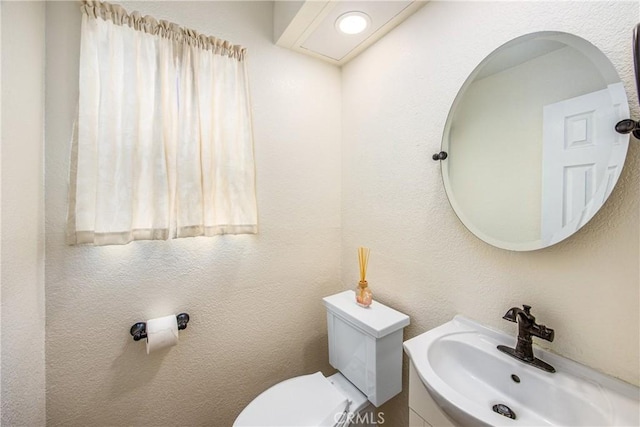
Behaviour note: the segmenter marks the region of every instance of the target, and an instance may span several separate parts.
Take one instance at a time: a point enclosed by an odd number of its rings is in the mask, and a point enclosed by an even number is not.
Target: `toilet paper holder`
[[[130,329],[130,333],[133,337],[134,341],[138,341],[144,338],[147,338],[146,327],[146,322],[138,322],[133,325]],[[183,330],[187,328],[187,325],[190,319],[189,315],[186,313],[181,313],[176,316],[178,326],[178,330]]]

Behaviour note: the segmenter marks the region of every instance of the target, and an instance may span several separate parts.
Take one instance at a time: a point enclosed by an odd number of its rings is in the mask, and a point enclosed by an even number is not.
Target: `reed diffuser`
[[[372,294],[368,286],[368,282],[366,280],[366,274],[370,251],[369,248],[359,247],[358,250],[360,277],[359,285],[356,289],[356,300],[357,304],[363,307],[369,307],[372,302]]]

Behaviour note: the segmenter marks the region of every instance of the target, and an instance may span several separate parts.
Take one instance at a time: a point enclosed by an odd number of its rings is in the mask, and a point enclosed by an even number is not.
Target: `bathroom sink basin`
[[[461,316],[457,316],[451,321],[405,342],[404,347],[420,378],[434,400],[453,422],[460,425],[484,425],[539,426],[550,425],[573,426],[640,426],[640,389],[565,358],[536,348],[535,352],[537,357],[555,367],[556,373],[549,373],[521,362],[499,351],[497,345],[515,346],[515,336],[510,336],[486,327]],[[509,418],[509,414],[514,414],[515,419]]]

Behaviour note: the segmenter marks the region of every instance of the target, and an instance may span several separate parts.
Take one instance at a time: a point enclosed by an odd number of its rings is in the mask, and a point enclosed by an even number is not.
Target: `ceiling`
[[[397,0],[393,1],[376,1],[310,0],[306,1],[276,1],[274,7],[274,36],[276,44],[307,54],[339,66],[343,65],[374,43],[424,5],[426,1]],[[353,11],[365,12],[371,19],[371,24],[363,33],[350,35],[339,32],[335,26],[336,20],[345,13]]]

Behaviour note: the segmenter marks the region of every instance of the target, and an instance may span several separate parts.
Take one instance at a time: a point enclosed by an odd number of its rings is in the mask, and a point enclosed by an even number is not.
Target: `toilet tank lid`
[[[323,298],[324,304],[329,311],[349,322],[376,338],[381,338],[389,334],[405,327],[409,325],[410,321],[408,316],[381,303],[374,300],[370,307],[365,308],[358,305],[355,300],[355,293],[352,289],[343,292]]]

